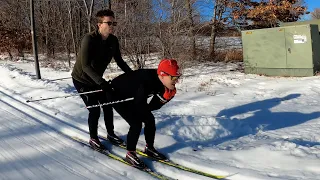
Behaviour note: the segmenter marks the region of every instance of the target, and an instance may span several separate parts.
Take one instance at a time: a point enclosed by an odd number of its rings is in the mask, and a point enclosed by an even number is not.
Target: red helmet
[[[173,59],[165,59],[161,60],[161,61],[158,66],[157,73],[162,76],[168,75],[175,76],[179,76],[181,75],[178,70],[179,70],[179,66],[177,65],[177,61]]]

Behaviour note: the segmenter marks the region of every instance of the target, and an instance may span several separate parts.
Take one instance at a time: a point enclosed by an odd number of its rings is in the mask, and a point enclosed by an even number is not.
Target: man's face
[[[108,36],[108,35],[113,33],[114,29],[114,23],[115,25],[114,18],[110,16],[105,16],[100,20],[102,21],[98,23],[99,31],[103,36]]]
[[[161,80],[164,86],[168,87],[167,88],[171,90],[175,89],[175,85],[178,81],[178,78],[180,77],[177,77],[168,75],[166,76],[160,76],[161,78]]]

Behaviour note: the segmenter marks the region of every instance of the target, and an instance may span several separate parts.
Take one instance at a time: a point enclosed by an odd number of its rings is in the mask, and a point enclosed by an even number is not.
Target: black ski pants
[[[88,109],[89,113],[88,117],[88,121],[90,136],[92,138],[98,138],[98,122],[100,115],[100,106],[92,108]],[[97,92],[88,94],[80,95],[86,106],[101,104],[108,102],[108,99],[110,99],[105,92],[101,91],[102,92]],[[102,107],[104,114],[104,120],[105,124],[108,134],[113,135],[114,133],[113,114],[113,110],[111,105],[106,105],[108,106],[102,106]],[[73,83],[76,89],[79,93],[93,91],[102,89],[98,86],[89,86],[74,79],[73,78]]]
[[[140,107],[136,107],[132,100],[127,102],[124,102],[116,104],[113,105],[114,109],[120,114],[123,119],[125,119],[130,126],[129,131],[127,135],[127,150],[130,151],[134,151],[136,150],[136,146],[141,132],[143,123],[144,123],[144,132],[146,144],[150,147],[153,147],[154,143],[156,128],[155,123],[155,119],[151,111],[147,111],[144,115],[137,113],[136,108]]]

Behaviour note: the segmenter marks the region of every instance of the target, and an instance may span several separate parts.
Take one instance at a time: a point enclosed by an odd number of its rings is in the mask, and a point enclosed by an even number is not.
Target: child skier
[[[176,92],[175,85],[180,77],[179,68],[176,60],[170,59],[164,59],[159,64],[157,69],[141,69],[125,73],[113,79],[111,84],[114,90],[112,97],[113,100],[120,100],[132,97],[135,99],[133,100],[120,103],[113,105],[114,109],[127,121],[130,126],[127,136],[127,149],[126,160],[135,167],[142,168],[146,165],[136,156],[136,147],[142,127],[142,123],[144,123],[144,131],[146,144],[145,149],[145,153],[151,157],[164,160],[166,157],[154,148],[154,143],[156,127],[155,124],[155,119],[151,111],[156,110],[160,108],[174,97]],[[148,104],[147,100],[150,95],[154,95]]]

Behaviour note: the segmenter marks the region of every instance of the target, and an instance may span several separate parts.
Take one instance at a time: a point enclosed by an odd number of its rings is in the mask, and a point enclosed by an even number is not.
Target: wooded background
[[[113,9],[118,23],[115,34],[119,39],[122,52],[138,68],[143,68],[148,57],[152,53],[158,53],[161,58],[173,58],[186,61],[203,61],[238,60],[242,58],[241,48],[232,48],[217,46],[217,39],[224,40],[220,37],[239,37],[241,30],[275,27],[279,26],[280,22],[289,22],[296,21],[303,15],[307,13],[304,0],[184,0],[34,0],[36,31],[39,52],[52,61],[60,60],[61,54],[66,55],[68,62],[77,54],[81,38],[87,33],[96,29],[95,13],[102,9]],[[16,55],[23,57],[25,52],[32,53],[30,26],[30,0],[0,0],[0,52],[9,54],[13,60]],[[311,14],[312,18],[320,18],[320,9],[316,9]]]

